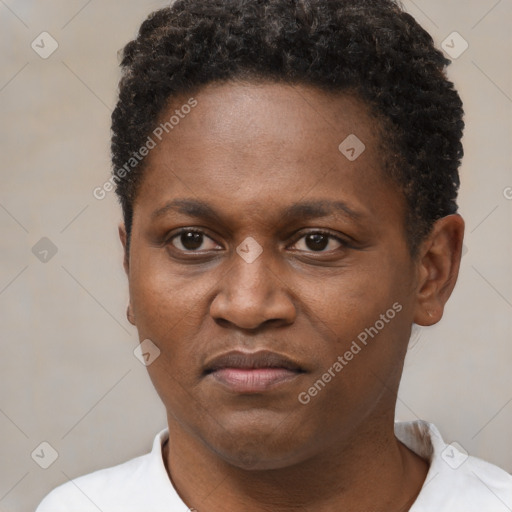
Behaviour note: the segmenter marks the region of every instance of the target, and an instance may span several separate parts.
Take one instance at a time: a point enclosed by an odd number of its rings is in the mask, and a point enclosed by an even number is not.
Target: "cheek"
[[[192,341],[197,338],[197,333],[201,324],[200,311],[201,287],[196,280],[195,291],[192,286],[186,286],[180,279],[152,266],[148,259],[143,271],[132,273],[130,280],[130,293],[136,325],[140,340],[150,339],[159,349],[159,355],[146,369],[159,396],[169,411],[180,411],[181,416],[187,412],[187,405],[190,400],[190,392],[185,391],[193,388],[197,379],[197,352]]]
[[[382,260],[378,265],[370,265],[360,266],[357,271],[349,269],[344,273],[332,279],[326,279],[321,286],[315,285],[316,289],[309,298],[304,293],[302,297],[311,304],[316,304],[313,313],[319,315],[321,321],[338,334],[341,342],[347,342],[354,338],[366,328],[374,325],[379,319],[381,314],[385,314],[395,302],[403,302],[405,297],[399,279],[392,268]]]
[[[186,279],[172,271],[169,264],[165,262],[164,251],[159,251],[152,254],[150,250],[141,258],[144,258],[144,265],[139,267],[130,274],[130,296],[139,332],[143,331],[157,335],[162,331],[168,336],[172,331],[181,329],[188,317],[197,313],[197,307],[207,289],[202,283],[203,279]]]
[[[351,405],[356,409],[360,397],[364,396],[376,398],[386,384],[397,377],[401,370],[401,363],[406,349],[411,320],[409,306],[410,298],[406,290],[407,277],[405,271],[398,268],[396,262],[382,258],[378,265],[368,266],[353,273],[347,272],[346,278],[328,281],[322,285],[316,309],[318,329],[325,330],[323,337],[330,340],[322,354],[322,369],[310,379],[315,382],[331,369],[331,374],[324,377],[333,383],[327,385],[330,391],[322,397],[327,401],[340,402],[340,406],[348,400],[355,402]]]
[[[144,265],[130,274],[130,295],[137,328],[140,340],[149,339],[156,344],[160,351],[159,358],[147,368],[156,388],[164,387],[174,394],[178,393],[181,386],[191,388],[196,384],[201,363],[199,359],[210,332],[209,318],[207,314],[209,294],[218,279],[213,272],[186,278],[171,268],[164,256],[147,251],[144,260]]]

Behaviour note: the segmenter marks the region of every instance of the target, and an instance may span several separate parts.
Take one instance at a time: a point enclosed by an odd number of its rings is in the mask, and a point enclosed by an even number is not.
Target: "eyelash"
[[[294,240],[293,244],[296,244],[300,240],[305,237],[312,234],[319,234],[335,240],[341,244],[341,248],[330,251],[298,251],[301,252],[307,252],[319,254],[328,254],[341,249],[351,248],[351,246],[348,242],[326,230],[312,230],[302,234]],[[198,233],[215,242],[212,238],[207,235],[204,231],[192,228],[182,228],[167,239],[165,243],[167,245],[172,245],[172,241],[184,233]],[[182,253],[188,254],[201,253],[201,251],[196,251],[192,250],[185,251],[172,246],[176,250]]]

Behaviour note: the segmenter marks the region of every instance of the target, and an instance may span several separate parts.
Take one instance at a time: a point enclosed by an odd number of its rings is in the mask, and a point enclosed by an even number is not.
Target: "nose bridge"
[[[272,295],[275,291],[276,284],[274,281],[272,273],[269,269],[271,266],[270,255],[270,251],[266,251],[251,240],[246,240],[237,247],[236,255],[234,257],[234,263],[224,283],[225,289],[231,300],[239,300],[248,306],[254,307],[259,303],[268,303]]]
[[[215,318],[222,318],[242,328],[254,328],[267,320],[283,320],[287,322],[293,321],[295,314],[295,308],[287,293],[285,284],[276,277],[277,271],[273,271],[272,256],[272,250],[265,250],[253,239],[245,239],[237,248],[230,271],[222,280],[219,286],[218,292],[211,306],[211,315]]]

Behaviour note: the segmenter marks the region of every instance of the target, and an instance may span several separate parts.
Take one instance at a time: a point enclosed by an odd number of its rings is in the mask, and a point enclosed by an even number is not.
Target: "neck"
[[[393,418],[387,420],[384,427],[381,422],[358,427],[357,431],[334,447],[291,466],[269,470],[243,470],[226,462],[193,435],[183,429],[169,417],[169,441],[164,449],[164,459],[167,471],[177,491],[188,506],[200,511],[216,512],[239,509],[248,512],[307,510],[324,512],[336,509],[354,512],[366,512],[370,510],[385,510],[389,512],[406,512],[417,497],[428,471],[428,464],[398,441],[394,434]]]

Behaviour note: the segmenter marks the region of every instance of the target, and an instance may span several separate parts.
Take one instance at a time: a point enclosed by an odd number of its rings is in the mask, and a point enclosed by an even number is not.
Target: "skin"
[[[367,512],[371,510],[408,511],[426,478],[428,465],[395,438],[393,428],[395,403],[412,324],[427,326],[439,322],[458,275],[464,229],[463,219],[457,214],[439,219],[413,260],[405,238],[405,201],[399,188],[382,175],[378,131],[363,102],[347,94],[330,94],[309,86],[228,82],[208,85],[194,95],[199,104],[151,151],[135,203],[130,251],[127,255],[125,226],[119,226],[130,290],[129,320],[137,327],[140,340],[149,339],[162,351],[147,371],[167,410],[170,439],[162,453],[171,481],[186,504],[200,511],[243,510],[248,512],[302,510]],[[233,393],[202,373],[206,360],[236,348],[249,351],[269,349],[297,361],[306,372],[273,390],[253,395]],[[403,309],[305,406],[298,401],[298,394],[308,390],[366,328],[371,326],[397,302]],[[313,217],[283,216],[285,208],[304,201],[342,201],[360,215],[357,219],[339,212]],[[207,202],[215,212],[215,218],[196,217],[169,209],[156,218],[152,214],[176,198]],[[367,148],[353,163],[340,153],[337,146],[350,134],[356,134]],[[264,251],[250,264],[235,251],[247,237],[253,237]],[[180,227],[203,231],[194,245],[179,236]],[[328,231],[319,248],[305,235]],[[186,102],[189,96],[174,99],[163,119]]]

